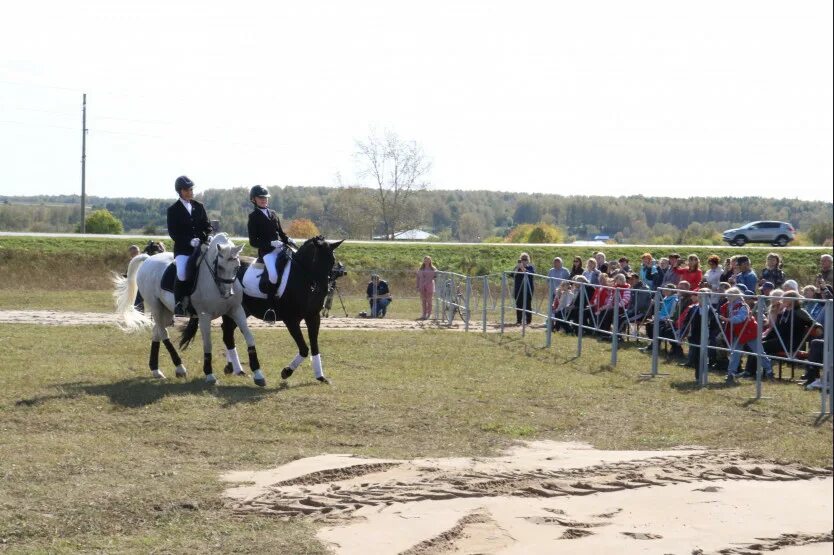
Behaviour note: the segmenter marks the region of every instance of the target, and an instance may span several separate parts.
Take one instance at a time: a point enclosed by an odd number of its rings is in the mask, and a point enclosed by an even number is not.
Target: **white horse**
[[[246,315],[242,307],[243,289],[235,279],[240,263],[239,254],[243,247],[236,247],[226,234],[215,235],[208,246],[203,246],[196,272],[197,285],[190,298],[198,317],[191,317],[188,327],[200,327],[204,349],[204,370],[207,384],[215,384],[217,380],[213,373],[211,359],[211,321],[220,316],[229,316],[241,330],[248,346],[249,361],[255,384],[265,386],[266,382],[258,360],[254,338],[246,322]],[[153,325],[153,331],[149,364],[153,377],[164,380],[165,376],[159,369],[159,353],[160,341],[166,347],[176,368],[175,373],[177,377],[185,377],[187,372],[178,353],[169,338],[167,328],[174,323],[174,294],[161,288],[162,275],[173,262],[173,255],[167,252],[151,256],[143,254],[132,259],[128,267],[127,278],[114,274],[113,279],[115,289],[113,294],[116,304],[116,312],[123,324],[123,329],[130,331]],[[227,361],[233,364],[236,374],[243,375],[236,349],[227,350]],[[151,314],[152,320],[135,309],[134,304],[137,291],[141,293],[146,311]]]

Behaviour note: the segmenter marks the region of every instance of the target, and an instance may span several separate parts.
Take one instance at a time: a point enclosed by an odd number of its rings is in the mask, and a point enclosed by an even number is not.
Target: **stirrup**
[[[270,308],[266,310],[262,319],[265,322],[269,324],[275,324],[277,321],[277,313],[274,309]],[[271,317],[269,316],[271,312]]]

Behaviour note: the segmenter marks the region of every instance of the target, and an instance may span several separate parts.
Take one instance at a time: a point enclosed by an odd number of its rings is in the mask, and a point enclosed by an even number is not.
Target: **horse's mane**
[[[209,247],[214,247],[214,245],[231,243],[230,239],[226,233],[217,233],[213,238],[209,244]]]
[[[301,256],[303,256],[313,252],[313,249],[319,248],[327,245],[327,243],[324,236],[318,235],[306,240],[298,249],[297,253]]]

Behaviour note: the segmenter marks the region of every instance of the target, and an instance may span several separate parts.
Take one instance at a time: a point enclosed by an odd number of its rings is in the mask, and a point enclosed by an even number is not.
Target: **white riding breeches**
[[[176,255],[175,258],[176,269],[177,279],[180,281],[186,281],[186,272],[187,264],[189,257],[188,255]]]
[[[277,248],[262,257],[267,270],[270,283],[277,284],[278,277],[276,267],[276,263],[280,250]]]

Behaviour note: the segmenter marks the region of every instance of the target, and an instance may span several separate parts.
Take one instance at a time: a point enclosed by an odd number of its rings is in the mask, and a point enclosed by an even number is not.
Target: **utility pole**
[[[86,93],[83,94],[82,113],[82,145],[81,168],[81,218],[80,231],[82,234],[86,232],[86,220],[85,216],[86,202],[85,181],[86,165],[86,136],[87,132],[86,123]]]

